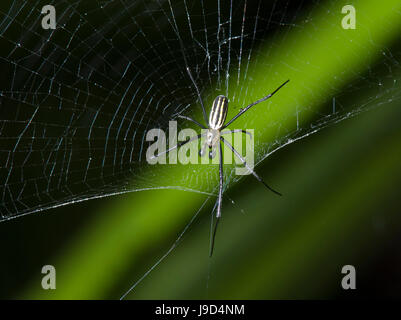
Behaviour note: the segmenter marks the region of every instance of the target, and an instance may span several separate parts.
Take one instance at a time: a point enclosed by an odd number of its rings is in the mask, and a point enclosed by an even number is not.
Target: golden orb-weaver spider
[[[287,80],[271,93],[241,109],[232,119],[225,124],[228,108],[228,97],[221,95],[217,96],[214,101],[209,116],[209,121],[207,118],[205,109],[199,89],[193,77],[189,68],[187,66],[186,70],[196,90],[201,106],[206,126],[187,116],[178,115],[178,117],[192,122],[203,129],[207,129],[206,133],[200,134],[177,144],[169,149],[154,156],[155,157],[165,154],[190,142],[198,140],[202,137],[206,137],[205,141],[199,152],[200,156],[205,156],[207,147],[209,147],[209,158],[215,158],[217,146],[219,149],[219,191],[217,203],[216,222],[211,237],[210,256],[213,254],[214,242],[218,223],[220,219],[221,215],[223,188],[223,165],[222,142],[235,154],[248,169],[256,179],[260,182],[267,188],[276,194],[282,195],[266,184],[263,180],[253,169],[249,167],[245,160],[237,150],[226,140],[221,136],[228,133],[241,132],[247,134],[251,133],[241,129],[222,132],[228,126],[252,107],[270,98],[286,84],[290,81]]]

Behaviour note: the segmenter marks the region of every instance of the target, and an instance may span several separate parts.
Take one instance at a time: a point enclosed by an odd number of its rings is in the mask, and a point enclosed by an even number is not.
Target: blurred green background
[[[399,297],[401,286],[401,255],[399,249],[401,242],[400,194],[401,180],[401,116],[399,83],[401,74],[396,67],[390,69],[382,52],[394,53],[392,62],[399,61],[400,4],[394,1],[379,4],[373,1],[355,2],[357,13],[357,30],[344,30],[340,28],[341,10],[334,14],[326,9],[340,8],[345,2],[321,2],[303,15],[298,12],[299,24],[305,23],[305,28],[294,28],[287,37],[275,41],[274,51],[266,39],[268,65],[260,53],[258,61],[252,61],[249,72],[256,83],[264,83],[251,94],[256,98],[266,93],[266,73],[288,77],[292,81],[274,99],[269,108],[255,108],[236,124],[235,128],[255,128],[256,150],[259,161],[266,154],[265,145],[274,138],[275,131],[269,129],[266,123],[281,123],[288,128],[294,125],[290,118],[284,123],[285,115],[293,115],[293,103],[310,107],[310,117],[304,117],[301,125],[306,128],[323,109],[331,107],[332,97],[346,87],[341,101],[345,110],[373,109],[331,126],[275,152],[256,167],[256,171],[271,185],[283,193],[283,197],[274,196],[250,176],[230,185],[224,196],[223,210],[213,257],[208,256],[211,211],[215,200],[212,196],[175,249],[126,297],[132,299],[262,299]],[[3,245],[0,294],[2,298],[55,299],[117,299],[167,251],[207,197],[203,194],[174,190],[149,190],[74,204],[17,219],[0,224],[0,240]],[[55,265],[57,272],[57,291],[41,290],[41,267],[46,264]],[[341,288],[341,267],[348,264],[354,265],[357,272],[357,291],[346,291]],[[380,90],[362,81],[373,71],[377,74],[388,74],[387,81]],[[163,179],[171,179],[192,169],[180,167],[165,169]],[[294,61],[294,56],[284,54],[296,51],[298,60]],[[304,21],[303,16],[313,20],[312,25]],[[356,95],[349,87],[360,89]],[[214,188],[212,177],[208,187]],[[313,61],[314,68],[310,67],[308,61]]]

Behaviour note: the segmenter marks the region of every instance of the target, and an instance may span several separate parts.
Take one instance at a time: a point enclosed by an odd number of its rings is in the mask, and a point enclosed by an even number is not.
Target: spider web
[[[159,179],[160,175],[168,176],[168,166],[152,166],[146,163],[146,132],[153,128],[167,129],[169,120],[176,119],[178,114],[191,114],[202,120],[197,94],[186,72],[186,67],[190,68],[207,107],[216,95],[225,94],[235,106],[244,106],[260,97],[253,92],[256,87],[265,87],[253,79],[251,64],[257,62],[269,66],[267,60],[292,33],[305,31],[314,26],[313,10],[324,8],[338,15],[340,6],[329,2],[275,1],[216,1],[168,0],[140,1],[117,0],[103,1],[31,1],[2,1],[0,12],[0,219],[4,220],[79,201],[150,188],[173,187],[209,193],[214,189],[214,173],[193,177],[186,173],[166,182]],[[269,123],[269,129],[276,133],[271,141],[257,143],[256,161],[261,161],[280,148],[330,125],[398,97],[396,81],[399,70],[399,50],[377,44],[381,59],[352,75],[354,79],[338,89],[333,86],[332,95],[321,103],[318,110],[298,99],[292,100],[292,111]],[[45,30],[41,28],[42,6],[54,4],[57,14],[57,29]],[[267,94],[287,78],[286,74],[272,72],[266,74]],[[352,96],[368,91],[364,105],[354,103]],[[285,56],[297,59],[297,52],[285,52]],[[313,87],[305,87],[305,91],[314,96]],[[285,66],[290,70],[297,70],[297,64]],[[230,170],[228,180],[237,179]],[[293,126],[284,124],[290,116]],[[311,69],[320,67],[310,60]],[[178,130],[189,124],[180,122]],[[252,118],[246,124],[252,126]]]

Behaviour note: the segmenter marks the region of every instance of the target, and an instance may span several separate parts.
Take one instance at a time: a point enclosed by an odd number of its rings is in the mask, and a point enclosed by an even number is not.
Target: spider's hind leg
[[[214,248],[215,238],[217,230],[217,227],[221,217],[222,200],[223,192],[223,181],[224,183],[223,176],[223,159],[222,146],[220,141],[219,143],[219,191],[217,203],[216,221],[212,232],[211,235],[210,254],[208,255],[212,256]]]
[[[211,257],[213,253],[214,249],[215,238],[218,224],[220,220],[220,218],[216,218],[215,222],[211,235],[210,249],[209,256]]]
[[[275,190],[265,183],[261,177],[251,168],[249,166],[246,162],[245,160],[233,146],[227,141],[222,137],[221,138],[221,139],[230,149],[235,155],[237,157],[238,157],[245,166],[259,182],[260,182],[268,189],[276,194],[280,196],[282,196],[283,195],[279,192]]]

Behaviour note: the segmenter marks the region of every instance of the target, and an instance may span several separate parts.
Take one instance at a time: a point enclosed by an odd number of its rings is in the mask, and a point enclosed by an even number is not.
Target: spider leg
[[[222,146],[220,142],[219,144],[219,179],[220,177],[219,186],[219,191],[218,204],[216,217],[219,218],[221,217],[222,196],[223,192],[223,159]]]
[[[225,131],[221,132],[221,135],[224,135],[230,133],[234,133],[241,132],[245,134],[249,135],[249,136],[252,140],[252,134],[249,132],[245,130],[239,129],[234,129],[236,130]]]
[[[208,129],[207,128],[197,121],[191,118],[186,116],[178,115],[177,117],[188,120],[194,123],[200,127],[204,129]]]
[[[199,99],[201,104],[203,115],[204,119],[206,124],[208,124],[208,120],[206,114],[205,108],[203,102],[199,89],[194,79],[188,66],[187,65],[186,69],[189,76],[195,88]]]
[[[185,64],[186,70],[196,90],[202,109],[204,119],[206,124],[208,125],[208,120],[206,114],[205,108],[203,102],[200,92],[200,91],[194,79],[190,70],[186,56],[183,42],[178,31],[177,26],[173,27],[173,28],[178,37],[182,55],[183,55],[184,62]]]
[[[151,157],[151,159],[152,159],[156,158],[164,154],[166,154],[173,150],[178,148],[190,142],[195,141],[199,139],[204,136],[204,134],[200,134],[198,135],[186,140],[179,143],[173,147],[169,148],[169,149]]]
[[[211,235],[211,242],[209,256],[210,257],[212,256],[214,249],[215,238],[218,224],[220,220],[220,218],[217,218],[214,225],[213,229],[213,233]]]
[[[250,104],[246,107],[240,110],[238,114],[232,118],[229,122],[224,125],[222,129],[226,128],[228,126],[239,117],[253,106],[262,102],[270,98],[286,84],[290,81],[288,80],[287,80],[271,93],[264,97]]]
[[[211,257],[213,253],[214,247],[215,238],[218,224],[220,220],[221,216],[222,199],[223,193],[223,159],[222,146],[220,141],[219,146],[219,179],[220,177],[219,184],[219,191],[217,203],[217,207],[216,220],[214,227],[213,232],[211,235],[211,241],[210,252],[209,256]]]
[[[221,138],[221,139],[232,151],[250,171],[255,178],[260,182],[267,188],[271,191],[278,195],[282,196],[282,194],[277,191],[276,191],[265,183],[262,178],[257,175],[256,172],[249,167],[245,160],[233,146],[227,141],[222,137]]]

